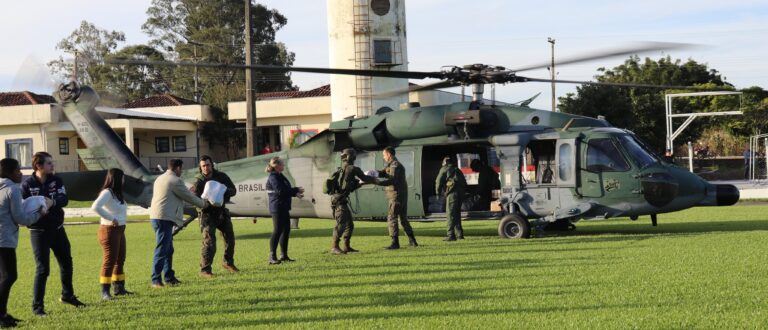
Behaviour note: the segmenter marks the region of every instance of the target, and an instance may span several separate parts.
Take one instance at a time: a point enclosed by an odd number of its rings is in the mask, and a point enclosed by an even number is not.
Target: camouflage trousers
[[[388,198],[388,216],[387,220],[390,237],[399,237],[399,231],[398,220],[409,238],[413,238],[414,236],[413,230],[407,216],[407,198],[400,197]]]
[[[228,211],[226,209],[216,212],[201,212],[200,224],[203,238],[201,252],[201,271],[205,271],[210,272],[213,261],[216,251],[216,230],[219,230],[224,240],[224,250],[223,263],[229,265],[234,265],[234,260],[235,238],[232,223]]]
[[[446,203],[447,225],[448,226],[447,235],[450,237],[463,237],[463,230],[461,222],[461,193],[453,192],[446,195]]]
[[[333,230],[333,243],[337,245],[340,239],[343,238],[347,242],[351,237],[353,232],[354,226],[349,206],[345,203],[334,204],[333,209],[334,217],[336,221],[336,224]]]

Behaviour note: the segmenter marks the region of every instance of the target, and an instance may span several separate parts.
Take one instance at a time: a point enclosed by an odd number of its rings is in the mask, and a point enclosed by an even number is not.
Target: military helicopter
[[[498,234],[504,238],[529,238],[532,224],[557,223],[571,225],[580,220],[626,217],[635,220],[640,216],[649,215],[655,227],[658,214],[677,211],[692,207],[734,205],[739,199],[739,192],[733,185],[713,184],[656,156],[647,145],[630,131],[611,126],[606,120],[528,108],[527,106],[484,104],[482,100],[483,83],[546,82],[594,84],[629,87],[690,88],[686,86],[664,86],[541,79],[519,76],[516,72],[548,66],[544,64],[509,70],[502,67],[476,64],[433,72],[392,71],[314,68],[116,60],[110,64],[131,65],[189,65],[249,69],[262,72],[307,72],[418,79],[437,78],[441,82],[416,88],[421,89],[465,85],[473,85],[473,101],[445,105],[418,107],[332,122],[328,128],[297,147],[276,153],[219,163],[216,168],[230,175],[238,190],[228,206],[233,216],[257,217],[268,216],[267,176],[262,170],[271,157],[278,156],[286,160],[285,174],[293,184],[306,187],[305,197],[293,201],[292,216],[302,218],[331,218],[330,196],[322,193],[323,182],[340,166],[339,152],[347,147],[359,150],[356,164],[364,170],[384,168],[381,151],[386,146],[394,146],[399,160],[406,168],[408,187],[408,217],[414,220],[433,221],[446,219],[434,189],[434,183],[444,155],[458,156],[460,163],[475,158],[498,167],[501,185],[496,201],[462,212],[462,219],[499,219]],[[100,98],[91,88],[71,83],[59,88],[54,94],[68,119],[102,168],[120,167],[132,178],[126,180],[126,200],[148,208],[151,199],[154,176],[139,161],[94,109]],[[383,190],[379,186],[365,185],[349,197],[355,219],[384,220],[388,212]],[[96,186],[77,183],[103,178],[103,172],[61,173],[67,183],[79,187],[70,191],[70,199],[91,200],[97,195]],[[670,46],[653,45],[619,52],[614,51],[558,62],[564,64]],[[183,179],[190,182],[198,170],[194,167],[183,172]]]

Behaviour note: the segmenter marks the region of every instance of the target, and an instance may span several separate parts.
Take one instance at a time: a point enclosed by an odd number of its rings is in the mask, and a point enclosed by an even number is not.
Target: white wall
[[[352,23],[355,19],[355,4],[359,0],[327,0],[328,33],[329,41],[329,66],[333,68],[398,70],[403,71],[407,70],[407,49],[404,0],[389,0],[390,9],[388,13],[382,16],[377,15],[372,10],[368,10],[369,26],[362,27],[356,32],[355,27]],[[379,107],[387,106],[395,110],[399,109],[400,104],[405,103],[407,99],[406,95],[373,98],[372,107],[358,114],[358,99],[361,95],[358,88],[360,84],[366,84],[365,79],[344,75],[331,75],[330,79],[332,91],[332,119],[336,121],[351,116],[365,116],[373,114]],[[367,57],[373,58],[373,42],[378,39],[388,39],[393,41],[393,62],[401,65],[382,67],[372,66],[370,60],[355,61],[357,52],[367,52]],[[380,78],[371,78],[369,82],[372,95],[380,95],[387,91],[399,90],[407,90],[408,84],[407,79]]]

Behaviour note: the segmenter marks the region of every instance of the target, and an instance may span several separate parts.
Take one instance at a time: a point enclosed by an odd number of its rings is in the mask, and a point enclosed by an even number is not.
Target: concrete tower
[[[330,68],[389,70],[407,70],[406,32],[405,21],[405,7],[404,0],[327,0]],[[376,96],[389,91],[407,89],[408,85],[407,79],[330,75],[331,91],[332,120],[339,120],[351,116],[361,117],[373,114],[385,107],[397,110],[400,104],[407,102],[408,97],[407,93],[395,96]]]

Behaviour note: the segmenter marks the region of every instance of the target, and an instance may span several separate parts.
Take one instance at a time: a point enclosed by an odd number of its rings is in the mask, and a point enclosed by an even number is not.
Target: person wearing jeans
[[[40,218],[38,222],[29,226],[32,248],[36,263],[36,269],[33,293],[33,313],[38,316],[45,316],[44,299],[47,279],[50,272],[50,252],[53,251],[59,265],[62,290],[59,301],[76,307],[86,307],[75,295],[72,282],[73,268],[70,243],[64,228],[64,208],[68,203],[68,199],[62,179],[55,175],[54,162],[52,156],[45,152],[38,152],[32,157],[33,174],[29,178],[22,182],[22,196],[26,198],[33,196],[43,196],[53,201],[53,206],[48,210],[48,214]]]
[[[199,208],[206,208],[210,203],[204,201],[188,190],[181,178],[183,163],[181,159],[170,159],[167,171],[158,177],[154,182],[150,213],[151,224],[156,236],[156,245],[153,259],[152,276],[152,288],[163,288],[163,276],[166,283],[172,286],[182,283],[176,277],[172,265],[174,248],[172,231],[174,225],[183,226],[183,213],[185,201]]]

